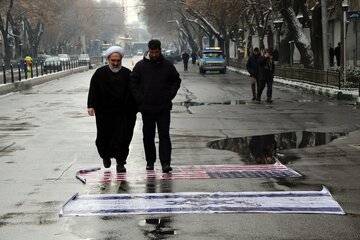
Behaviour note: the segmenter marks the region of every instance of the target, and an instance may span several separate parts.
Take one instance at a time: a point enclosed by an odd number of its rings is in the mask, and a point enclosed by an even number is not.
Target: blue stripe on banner
[[[152,214],[159,213],[163,214],[184,213],[221,213],[240,212],[303,213],[343,214],[345,214],[340,206],[333,198],[328,190],[324,187],[321,191],[264,192],[249,192],[207,193],[165,193],[133,194],[93,195],[80,196],[76,194],[61,209],[60,216],[80,216],[103,215],[128,214]]]

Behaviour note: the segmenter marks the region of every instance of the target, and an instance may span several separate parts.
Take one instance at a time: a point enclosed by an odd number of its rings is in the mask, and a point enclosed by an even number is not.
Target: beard
[[[122,66],[120,65],[116,66],[109,64],[109,67],[112,72],[115,73],[119,72]]]

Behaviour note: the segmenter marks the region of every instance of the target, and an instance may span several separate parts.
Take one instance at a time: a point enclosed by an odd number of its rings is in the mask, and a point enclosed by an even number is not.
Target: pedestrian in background
[[[195,65],[196,64],[197,56],[196,52],[192,52],[191,56],[192,60],[192,65]]]
[[[186,50],[182,55],[182,58],[184,66],[184,71],[188,71],[188,63],[190,56]]]
[[[334,66],[334,62],[335,50],[331,45],[330,43],[329,48],[329,59],[330,57],[329,62],[331,67]]]
[[[163,173],[168,173],[172,171],[171,164],[171,153],[172,149],[170,137],[170,112],[172,108],[172,99],[175,97],[180,86],[181,80],[177,71],[172,63],[164,58],[161,52],[161,41],[154,39],[148,42],[148,49],[143,58],[134,67],[130,77],[131,88],[137,102],[142,115],[143,127],[143,141],[147,165],[146,170],[153,170],[156,159],[156,149],[155,142],[156,126],[159,139],[159,156]]]
[[[32,57],[28,55],[27,54],[25,58],[24,59],[24,61],[26,66],[26,70],[27,72],[31,72],[32,64]]]
[[[269,49],[265,48],[263,52],[263,56],[260,56],[258,59],[259,70],[258,81],[258,89],[256,101],[259,103],[261,102],[261,95],[266,85],[267,87],[267,100],[268,104],[273,102],[272,97],[272,93],[273,77],[275,69],[275,65],[271,55]]]
[[[97,131],[96,144],[99,155],[103,160],[103,166],[108,169],[111,165],[111,158],[115,158],[117,163],[116,172],[126,172],[125,166],[129,151],[129,146],[132,139],[136,118],[137,106],[129,87],[129,80],[130,70],[122,66],[122,59],[124,55],[124,49],[117,46],[112,46],[106,50],[105,55],[108,61],[108,65],[103,66],[97,69],[91,78],[87,104],[88,108],[88,115],[96,117],[96,123]]]
[[[340,66],[341,64],[341,43],[339,42],[337,47],[335,47],[335,56],[337,64],[337,66]]]
[[[248,60],[246,66],[248,73],[249,71],[251,83],[252,97],[253,95],[252,99],[253,101],[256,100],[256,88],[258,84],[258,74],[259,70],[258,63],[258,59],[260,55],[259,49],[256,46],[253,51],[253,53]]]

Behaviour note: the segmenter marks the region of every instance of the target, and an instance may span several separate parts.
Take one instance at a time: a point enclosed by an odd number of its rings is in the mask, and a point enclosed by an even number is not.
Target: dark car
[[[178,62],[182,61],[182,59],[181,55],[177,54],[175,51],[171,50],[165,50],[167,51],[163,52],[164,58],[168,60],[174,64],[176,64]]]
[[[43,70],[45,73],[52,72],[62,71],[62,62],[58,56],[53,56],[46,58],[44,62],[43,63]]]
[[[51,57],[51,55],[43,54],[38,54],[37,58],[35,58],[35,62],[36,61],[40,64],[42,62],[46,60],[44,59]]]

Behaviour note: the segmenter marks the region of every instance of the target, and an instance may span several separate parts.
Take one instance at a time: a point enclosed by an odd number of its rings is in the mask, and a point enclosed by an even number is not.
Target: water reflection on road
[[[235,138],[228,138],[212,141],[207,144],[208,148],[223,150],[229,150],[239,154],[244,162],[250,164],[257,163],[262,164],[275,162],[274,157],[276,157],[283,163],[287,163],[295,158],[282,153],[281,151],[288,149],[312,147],[327,144],[339,137],[347,135],[347,133],[333,133],[319,132],[299,131],[297,132],[289,132],[274,134],[261,135]]]

